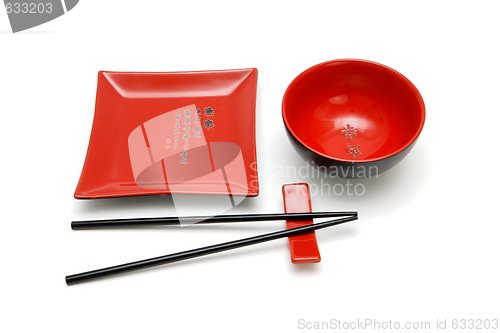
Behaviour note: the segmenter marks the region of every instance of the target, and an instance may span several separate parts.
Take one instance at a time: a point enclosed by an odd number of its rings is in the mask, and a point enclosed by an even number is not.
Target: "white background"
[[[500,51],[498,47],[500,25],[498,1],[252,1],[84,1],[63,17],[23,33],[11,34],[5,10],[0,10],[1,211],[0,234],[0,332],[154,332],[213,331],[221,332],[296,331],[300,318],[310,321],[370,319],[400,321],[432,321],[439,318],[500,318],[498,187],[498,124],[500,120]],[[170,71],[257,67],[259,71],[257,138],[261,195],[235,208],[231,213],[282,211],[281,184],[309,179],[276,174],[276,168],[304,164],[289,144],[281,119],[281,98],[288,84],[299,72],[321,61],[347,57],[369,59],[391,66],[411,79],[423,95],[427,109],[426,125],[415,148],[401,164],[377,179],[362,181],[367,190],[364,197],[313,196],[314,210],[360,210],[360,221],[318,232],[322,263],[303,268],[290,264],[286,239],[164,267],[67,288],[64,275],[282,229],[283,223],[271,223],[156,230],[70,231],[71,219],[170,215],[175,213],[164,197],[80,202],[72,198],[86,153],[93,115],[97,70]],[[216,212],[217,204],[193,199],[191,214]]]

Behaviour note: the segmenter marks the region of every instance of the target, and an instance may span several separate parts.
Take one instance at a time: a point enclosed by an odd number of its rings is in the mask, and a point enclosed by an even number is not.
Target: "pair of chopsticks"
[[[300,235],[321,229],[357,220],[358,212],[315,212],[313,213],[290,213],[266,214],[220,215],[212,217],[206,216],[172,217],[150,218],[122,219],[78,221],[74,221],[70,224],[74,230],[85,229],[97,229],[121,227],[156,226],[169,226],[193,223],[208,224],[221,223],[286,220],[300,220],[318,218],[343,217],[324,222],[293,228],[237,240],[185,251],[104,268],[66,276],[66,283],[70,285],[128,272],[176,262],[234,249],[278,239]]]

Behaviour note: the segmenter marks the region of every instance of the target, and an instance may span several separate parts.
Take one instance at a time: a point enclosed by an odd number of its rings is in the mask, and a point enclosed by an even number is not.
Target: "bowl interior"
[[[414,141],[422,129],[425,116],[424,105],[420,94],[410,81],[397,72],[383,65],[359,60],[337,60],[315,66],[302,73],[290,84],[283,101],[283,116],[286,126],[293,136],[309,149],[329,158],[344,161],[366,161],[382,159],[402,151]]]

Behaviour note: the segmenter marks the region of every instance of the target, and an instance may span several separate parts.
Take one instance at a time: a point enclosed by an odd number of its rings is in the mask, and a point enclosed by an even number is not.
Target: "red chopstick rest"
[[[309,233],[297,236],[289,237],[289,246],[292,263],[296,264],[303,263],[317,263],[321,261],[320,255],[315,232],[314,231]],[[283,185],[282,189],[285,213],[293,213],[312,212],[309,184],[305,183],[295,183],[293,184],[287,184]],[[287,229],[290,229],[307,225],[313,224],[313,219],[308,219],[306,220],[286,220]]]

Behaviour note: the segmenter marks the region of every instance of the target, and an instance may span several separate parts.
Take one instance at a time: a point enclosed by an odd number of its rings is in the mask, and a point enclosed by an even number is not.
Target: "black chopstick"
[[[342,217],[351,216],[356,216],[358,212],[352,211],[345,212],[331,212],[287,213],[265,214],[222,215],[212,216],[197,216],[175,217],[132,218],[124,219],[91,220],[83,221],[72,221],[71,228],[75,230],[84,229],[126,227],[149,226],[167,226],[189,224],[207,224],[218,223],[241,222],[252,222],[280,220],[294,220],[320,218]]]
[[[190,250],[153,258],[137,261],[115,266],[95,270],[72,275],[66,276],[66,284],[70,285],[84,282],[98,278],[114,275],[147,268],[176,262],[229,250],[278,239],[307,233],[316,230],[333,226],[352,221],[357,220],[357,215],[304,226],[260,235],[242,239],[195,249]]]

